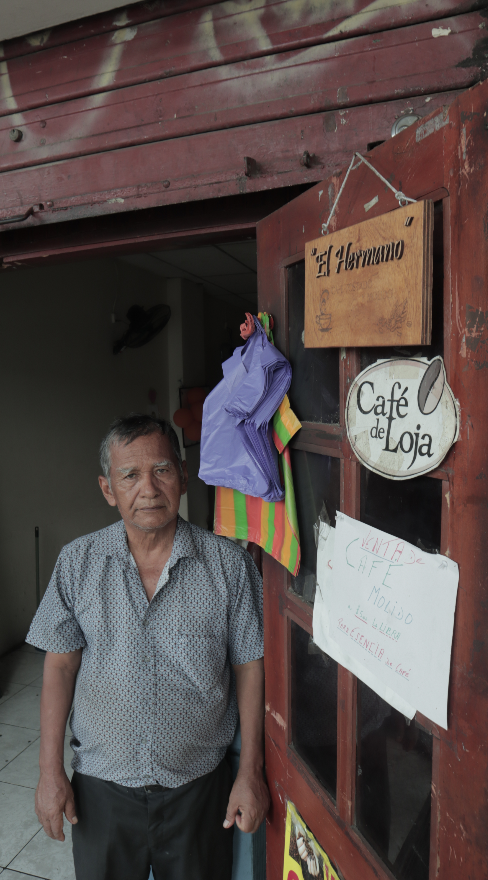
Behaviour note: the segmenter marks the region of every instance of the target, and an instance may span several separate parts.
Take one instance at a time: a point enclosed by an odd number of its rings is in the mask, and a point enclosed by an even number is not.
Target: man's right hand
[[[63,813],[71,824],[75,824],[79,821],[76,816],[74,796],[72,788],[64,769],[56,773],[41,773],[35,796],[35,810],[38,818],[48,836],[53,839],[61,841],[65,840],[63,829]]]

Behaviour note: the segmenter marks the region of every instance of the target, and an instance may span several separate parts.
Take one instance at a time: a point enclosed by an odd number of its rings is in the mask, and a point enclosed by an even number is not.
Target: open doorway
[[[99,443],[112,419],[132,411],[152,412],[169,419],[180,405],[180,387],[215,386],[222,377],[221,363],[240,342],[239,327],[245,312],[257,310],[256,241],[250,240],[50,265],[3,272],[0,371],[3,418],[0,440],[3,490],[0,498],[0,574],[4,604],[0,627],[0,656],[23,641],[36,607],[35,528],[39,527],[40,594],[42,598],[61,547],[79,536],[110,525],[119,515],[105,504],[97,484]],[[169,305],[172,315],[166,327],[147,345],[113,354],[114,342],[124,334],[127,310],[134,304],[147,308],[162,303]],[[213,509],[208,489],[198,478],[199,444],[183,449],[190,475],[188,495],[181,513],[200,526],[211,528]]]

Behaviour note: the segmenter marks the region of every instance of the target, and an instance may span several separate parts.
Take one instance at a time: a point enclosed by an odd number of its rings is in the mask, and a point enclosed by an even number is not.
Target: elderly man
[[[64,548],[26,640],[46,651],[41,706],[40,778],[36,794],[36,812],[48,836],[63,841],[63,813],[73,826],[73,852],[77,880],[147,880],[151,865],[155,880],[230,880],[232,865],[232,827],[235,821],[242,831],[255,832],[267,812],[270,798],[263,778],[263,716],[262,583],[249,554],[236,545],[188,523],[178,516],[181,495],[186,492],[187,474],[175,432],[167,422],[138,414],[115,421],[102,444],[100,487],[108,504],[119,509],[121,522],[76,540]],[[239,712],[242,740],[239,772],[233,786],[225,752],[234,737]],[[62,765],[66,722],[73,703],[71,719],[74,776],[71,786]]]

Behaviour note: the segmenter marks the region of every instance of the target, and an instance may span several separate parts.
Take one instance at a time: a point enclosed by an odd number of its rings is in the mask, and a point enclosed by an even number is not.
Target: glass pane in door
[[[428,880],[429,872],[432,756],[432,735],[428,733],[413,720],[409,723],[404,716],[385,702],[362,682],[358,682],[358,711],[356,824],[360,832],[375,850],[398,880]]]
[[[291,621],[292,733],[292,741],[293,747],[328,792],[335,800],[336,794],[337,758],[337,682],[338,664],[316,646],[309,634],[293,621]]]
[[[442,499],[442,481],[428,476],[420,476],[410,480],[398,481],[387,479],[363,467],[361,467],[361,521],[365,523],[409,542],[425,551],[440,550]]]
[[[300,420],[323,423],[339,423],[339,356],[338,349],[326,348],[304,349],[305,275],[305,263],[302,259],[287,270],[288,276],[289,344],[289,359],[293,369],[292,383],[289,392],[291,406]]]
[[[301,549],[301,565],[297,576],[292,578],[291,589],[310,604],[314,603],[316,579],[316,559],[317,555],[314,532],[314,527],[324,504],[331,524],[335,526],[336,511],[340,509],[340,460],[333,457],[292,449],[291,456]]]

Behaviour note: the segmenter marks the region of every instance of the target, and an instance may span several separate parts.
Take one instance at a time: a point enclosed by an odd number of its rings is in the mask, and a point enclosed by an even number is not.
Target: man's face
[[[183,461],[183,479],[180,473],[179,465],[168,437],[158,432],[138,438],[128,445],[114,443],[111,448],[111,486],[104,476],[99,477],[99,483],[105,498],[111,506],[117,506],[124,521],[141,530],[150,531],[162,529],[175,519],[177,515],[181,496],[187,490],[187,478],[186,463]]]

